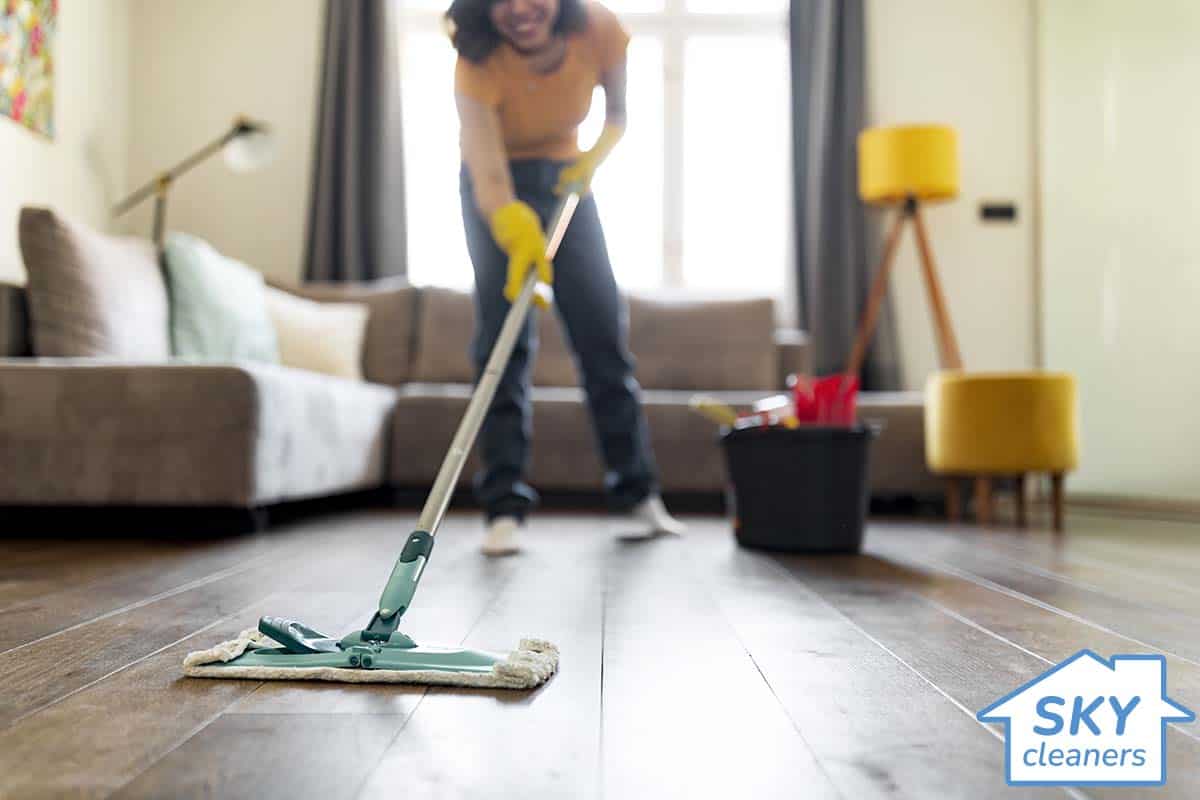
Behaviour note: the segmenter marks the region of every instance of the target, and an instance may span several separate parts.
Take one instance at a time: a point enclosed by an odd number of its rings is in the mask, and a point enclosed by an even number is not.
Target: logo
[[[1166,727],[1171,722],[1194,722],[1195,714],[1167,696],[1165,657],[1158,655],[1117,655],[1108,660],[1085,648],[977,713],[978,721],[1005,724],[1006,776],[1010,785],[1045,785],[1068,786],[1093,785],[1163,785],[1166,781]]]

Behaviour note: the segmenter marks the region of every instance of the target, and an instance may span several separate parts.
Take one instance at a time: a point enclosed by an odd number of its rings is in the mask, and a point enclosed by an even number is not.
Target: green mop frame
[[[317,668],[335,668],[487,674],[507,655],[464,648],[421,645],[397,629],[401,618],[409,608],[431,555],[435,535],[443,519],[469,452],[472,447],[526,319],[537,290],[537,275],[531,269],[519,295],[512,305],[418,519],[417,529],[409,535],[380,597],[379,606],[366,628],[335,640],[293,620],[263,616],[257,628],[281,647],[252,649],[226,662],[213,663],[212,667]],[[581,186],[571,185],[554,212],[545,256],[553,260],[580,200]]]

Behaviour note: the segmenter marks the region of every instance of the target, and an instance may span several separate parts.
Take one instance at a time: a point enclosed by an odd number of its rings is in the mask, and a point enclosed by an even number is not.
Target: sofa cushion
[[[395,390],[272,365],[117,365],[90,360],[38,359],[0,362],[0,504],[130,504],[248,506],[323,495],[382,485]]]
[[[167,292],[153,245],[147,240],[104,235],[67,220],[48,209],[22,208],[19,224],[19,240],[28,276],[28,298],[34,352],[41,356],[100,357],[162,362],[170,355]]]
[[[321,302],[299,297],[279,289],[266,287],[266,306],[278,343],[281,362],[287,366],[354,380],[363,380],[363,342],[370,309],[363,303]]]
[[[442,383],[472,383],[475,377],[470,352],[475,323],[475,311],[471,293],[439,287],[422,287],[418,303],[418,321],[416,327],[416,352],[413,365],[412,380],[421,382]]]
[[[259,272],[235,259],[223,255],[205,241],[187,234],[173,233],[168,237],[164,250],[171,310],[170,321],[172,354],[183,358],[223,362],[242,360],[280,363],[280,354],[276,334],[268,312],[263,278]]]
[[[629,302],[629,345],[637,360],[637,376],[644,389],[729,390],[773,390],[778,388],[778,355],[774,339],[775,327],[774,302],[768,298],[701,300],[633,295]]]
[[[545,489],[599,491],[603,486],[603,472],[581,388],[535,387],[532,392],[534,419],[529,479],[534,485]],[[664,488],[669,491],[720,491],[725,484],[724,459],[716,440],[718,428],[688,409],[689,391],[644,391],[643,404]],[[470,386],[459,384],[411,384],[399,390],[390,471],[392,483],[403,487],[429,484],[438,469],[470,397]],[[726,403],[748,405],[761,396],[754,392],[722,392],[715,395]],[[465,487],[481,466],[477,448],[473,448],[459,483]]]
[[[601,491],[604,471],[597,454],[589,418],[579,388],[533,388],[533,434],[529,478],[534,487],[550,490]],[[647,390],[643,392],[643,404],[664,491],[719,492],[726,487],[726,471],[717,427],[688,409],[691,391]],[[398,486],[426,486],[432,481],[469,400],[470,386],[411,384],[401,389],[397,402],[390,471],[391,481]],[[925,468],[922,397],[920,393],[860,393],[860,417],[885,423],[882,434],[872,447],[869,482],[873,494],[939,496],[943,484]],[[714,391],[711,395],[732,406],[748,407],[763,394],[756,391]],[[477,447],[472,452],[459,482],[465,489],[480,466]]]
[[[637,376],[645,388],[716,390],[771,390],[779,388],[779,355],[775,341],[774,302],[768,298],[705,300],[633,295],[629,300],[629,344],[637,363]],[[469,383],[475,379],[470,350],[475,326],[472,294],[436,286],[421,289],[412,380],[424,383]],[[557,313],[536,311],[539,342],[533,377],[534,386],[570,387],[579,385],[576,367]]]
[[[21,357],[31,355],[31,350],[25,288],[16,285],[0,283],[0,357]]]
[[[882,423],[880,438],[872,446],[869,471],[869,484],[875,494],[940,496],[945,484],[928,470],[925,457],[924,396],[922,392],[900,391],[896,392],[860,392],[857,401],[858,416],[861,420]]]
[[[365,304],[369,308],[363,355],[363,371],[367,380],[379,384],[397,386],[411,379],[415,351],[414,340],[416,335],[417,305],[420,290],[408,284],[404,278],[396,277],[365,283],[309,283],[299,287],[273,282],[272,285],[296,295],[321,302],[349,302]]]

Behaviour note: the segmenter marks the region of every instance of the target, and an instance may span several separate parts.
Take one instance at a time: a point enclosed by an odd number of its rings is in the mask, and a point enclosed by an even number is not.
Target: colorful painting
[[[60,0],[0,0],[0,113],[36,132],[51,138],[54,134],[54,45]]]

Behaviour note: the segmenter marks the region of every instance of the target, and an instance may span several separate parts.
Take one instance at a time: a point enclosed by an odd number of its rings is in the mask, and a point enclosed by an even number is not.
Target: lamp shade
[[[957,195],[959,188],[959,167],[957,133],[952,127],[941,125],[913,125],[905,126],[869,128],[861,132],[858,138],[859,176],[859,192],[865,202],[882,204],[900,202],[911,196],[924,201],[947,200]]]
[[[266,127],[249,125],[237,128],[234,134],[222,149],[222,155],[228,167],[235,172],[250,172],[266,166],[273,160],[275,153],[274,138]]]

